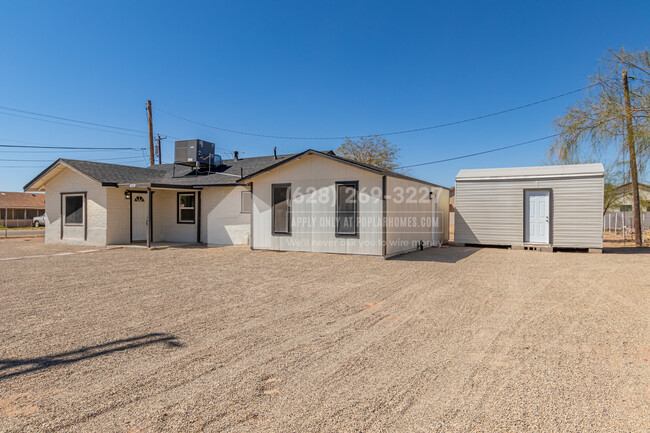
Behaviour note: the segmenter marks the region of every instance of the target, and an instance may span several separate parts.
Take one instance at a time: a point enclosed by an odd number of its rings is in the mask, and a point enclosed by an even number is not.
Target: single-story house
[[[387,256],[448,241],[448,189],[400,174],[340,157],[331,152],[311,150],[296,154],[217,160],[211,167],[179,159],[178,141],[176,163],[138,167],[65,159],[57,160],[25,186],[25,191],[44,191],[46,196],[46,242],[95,245],[120,245],[141,242],[173,242],[227,245],[249,245],[254,249],[328,252]]]
[[[633,199],[631,182],[628,182],[615,188],[616,199],[614,203],[609,207],[608,212],[631,212],[633,209]],[[650,212],[650,186],[639,182],[639,194],[641,205],[641,212]]]
[[[45,194],[16,192],[0,192],[0,225],[10,227],[30,227],[34,217],[42,216],[45,211]]]
[[[455,198],[455,224],[454,243],[459,244],[508,246],[519,249],[552,250],[556,248],[578,248],[598,251],[602,250],[604,171],[602,164],[582,164],[574,165],[461,170],[456,177]]]

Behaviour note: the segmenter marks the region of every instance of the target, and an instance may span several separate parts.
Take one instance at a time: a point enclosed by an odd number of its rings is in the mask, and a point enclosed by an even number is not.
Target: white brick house
[[[46,196],[46,242],[101,246],[139,243],[173,242],[230,245],[249,245],[254,249],[332,252],[386,256],[446,241],[448,237],[448,189],[396,173],[336,156],[333,152],[309,150],[298,154],[224,160],[207,172],[180,163],[138,167],[65,159],[57,160],[25,186],[25,191],[44,191]],[[307,230],[291,229],[307,218],[338,222]],[[407,226],[398,227],[385,221],[408,218],[415,221]],[[410,188],[417,192],[418,201],[400,200],[400,195],[409,194]],[[318,206],[311,206],[309,200],[325,195],[330,198]],[[278,221],[283,221],[288,229],[287,233],[278,233]],[[284,196],[279,200],[277,182],[285,185]],[[346,229],[338,225],[339,220],[355,224]]]

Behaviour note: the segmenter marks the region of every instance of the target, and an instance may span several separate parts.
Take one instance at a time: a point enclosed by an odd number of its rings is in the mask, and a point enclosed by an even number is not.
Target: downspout
[[[251,201],[251,210],[249,226],[249,233],[250,233],[249,237],[250,249],[253,250],[254,248],[253,239],[253,234],[254,226],[253,222],[254,214],[254,201],[253,188],[253,184],[251,181],[250,185]]]
[[[198,191],[197,204],[197,243],[201,243],[201,192],[200,190]]]
[[[382,255],[385,259],[387,253],[387,249],[386,240],[387,240],[386,233],[386,216],[387,214],[386,203],[387,175],[383,175],[382,178],[382,223],[381,221],[382,227]]]
[[[147,233],[147,237],[146,242],[147,248],[151,248],[152,234],[152,223],[151,225],[152,217],[152,196],[151,187],[147,187],[148,205],[148,216],[147,223],[148,221]]]

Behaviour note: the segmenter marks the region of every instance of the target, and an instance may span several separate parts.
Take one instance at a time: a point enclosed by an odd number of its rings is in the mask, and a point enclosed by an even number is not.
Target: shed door
[[[526,220],[525,224],[526,232],[525,242],[534,243],[538,243],[549,244],[549,191],[526,191],[526,195],[525,199],[526,209],[525,216]]]
[[[147,236],[148,222],[148,210],[147,195],[142,193],[132,193],[132,241],[139,241],[146,240]]]

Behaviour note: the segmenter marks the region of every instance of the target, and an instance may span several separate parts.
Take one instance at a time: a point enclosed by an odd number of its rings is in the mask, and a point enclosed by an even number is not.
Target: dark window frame
[[[75,226],[82,227],[86,222],[86,202],[84,193],[63,193],[63,220],[65,226]],[[81,219],[82,219],[80,223],[74,223],[68,222],[68,199],[73,197],[81,197]]]
[[[292,200],[291,183],[282,183],[278,184],[271,184],[271,210],[272,224],[271,229],[272,235],[277,236],[292,236],[292,223],[291,216]],[[274,192],[276,188],[287,188],[287,195],[286,193],[287,200],[287,231],[276,231],[275,228],[275,196]]]
[[[196,224],[197,212],[197,199],[196,192],[177,192],[177,224]],[[191,208],[193,211],[193,217],[192,221],[186,220],[181,220],[181,209],[191,209],[185,207],[181,208],[180,204],[182,195],[193,196],[194,202],[194,206]]]
[[[359,238],[359,181],[335,181],[335,213],[336,217],[335,226],[335,237],[352,238]],[[344,186],[353,187],[355,191],[354,198],[355,196],[354,223],[354,233],[346,232],[339,232],[339,225],[341,220],[339,216],[340,209],[339,208],[339,186]]]

